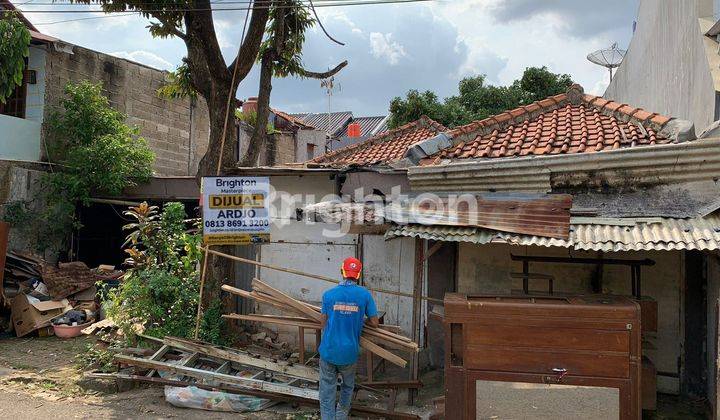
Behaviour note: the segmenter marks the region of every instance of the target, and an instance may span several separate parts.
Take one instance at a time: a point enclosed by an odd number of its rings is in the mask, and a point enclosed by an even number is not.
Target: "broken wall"
[[[658,301],[658,331],[650,336],[654,349],[643,350],[655,364],[657,371],[665,374],[658,374],[658,392],[679,393],[679,366],[684,342],[682,294],[684,280],[684,260],[682,251],[655,251],[651,252],[628,252],[606,253],[602,256],[606,258],[639,259],[650,258],[656,262],[655,266],[642,267],[642,294]],[[458,268],[458,291],[462,293],[477,293],[506,294],[522,290],[522,279],[510,279],[510,273],[522,273],[522,261],[511,261],[510,254],[521,255],[599,258],[601,254],[597,252],[582,252],[561,248],[552,248],[529,246],[514,246],[503,244],[479,245],[461,242],[459,250]],[[575,294],[592,293],[591,281],[597,266],[582,264],[530,263],[530,272],[553,275],[555,279],[554,292]],[[623,266],[604,265],[602,281],[603,293],[630,295],[630,268]],[[547,281],[530,279],[529,291],[547,291]]]

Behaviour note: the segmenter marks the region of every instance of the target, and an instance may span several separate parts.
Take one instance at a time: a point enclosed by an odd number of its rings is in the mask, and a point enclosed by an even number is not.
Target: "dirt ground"
[[[71,418],[116,419],[144,418],[157,419],[173,418],[194,419],[290,419],[294,420],[319,418],[316,410],[305,408],[295,408],[285,404],[276,406],[267,411],[245,414],[214,412],[174,407],[166,402],[162,387],[141,387],[122,392],[110,392],[99,387],[97,383],[89,383],[75,365],[75,356],[83,352],[88,343],[92,342],[91,338],[81,337],[64,341],[55,337],[35,338],[0,338],[0,418],[31,419],[54,417],[61,419]],[[425,402],[424,406],[410,409],[399,404],[406,399],[402,393],[398,398],[398,409],[427,416],[431,408],[430,404],[431,398],[442,391],[436,383],[421,391],[420,400]],[[422,378],[434,384],[435,378]],[[365,404],[374,402],[366,399]]]

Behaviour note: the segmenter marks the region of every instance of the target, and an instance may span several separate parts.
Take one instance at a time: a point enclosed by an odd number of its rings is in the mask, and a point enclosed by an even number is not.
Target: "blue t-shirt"
[[[356,362],[359,354],[359,339],[364,322],[365,316],[370,317],[377,316],[377,311],[375,303],[369,291],[351,281],[346,281],[328,290],[323,294],[322,305],[322,314],[327,315],[327,321],[322,336],[319,352],[322,359],[336,365],[348,365]]]

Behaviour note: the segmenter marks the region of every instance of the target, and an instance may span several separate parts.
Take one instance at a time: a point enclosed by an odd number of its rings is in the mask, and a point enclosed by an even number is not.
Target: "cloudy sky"
[[[351,110],[356,115],[381,115],[386,113],[389,102],[394,96],[402,96],[410,89],[433,90],[441,97],[456,94],[458,81],[464,77],[484,73],[492,84],[508,84],[520,76],[527,66],[546,66],[554,72],[568,73],[590,93],[602,94],[608,81],[607,70],[587,62],[585,57],[590,52],[617,43],[623,48],[628,46],[637,9],[637,0],[578,1],[574,0],[436,0],[426,2],[317,8],[320,18],[331,35],[346,44],[342,46],[333,43],[316,27],[308,34],[304,54],[304,63],[308,69],[323,71],[346,59],[351,63],[336,78],[336,90],[332,99],[332,110]],[[49,5],[49,0],[19,0],[15,2],[41,31],[72,43],[171,71],[185,54],[184,44],[178,40],[154,40],[146,30],[147,21],[135,15],[123,15],[97,19],[83,18],[103,16],[74,13],[44,13],[40,11],[67,9],[76,10],[81,6]],[[290,112],[323,112],[328,110],[328,99],[318,80],[289,79],[275,80],[272,95],[272,106]],[[245,11],[216,12],[215,20],[221,46],[226,57],[235,55],[241,33]],[[257,72],[253,72],[240,86],[238,98],[253,96],[257,91]],[[223,6],[221,1],[215,0],[215,7],[239,7],[236,1]]]

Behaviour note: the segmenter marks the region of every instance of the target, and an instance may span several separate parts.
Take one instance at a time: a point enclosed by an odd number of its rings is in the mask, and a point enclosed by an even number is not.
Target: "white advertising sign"
[[[203,241],[209,245],[231,245],[268,242],[270,237],[270,225],[268,197],[269,193],[269,177],[202,177],[203,232]]]

